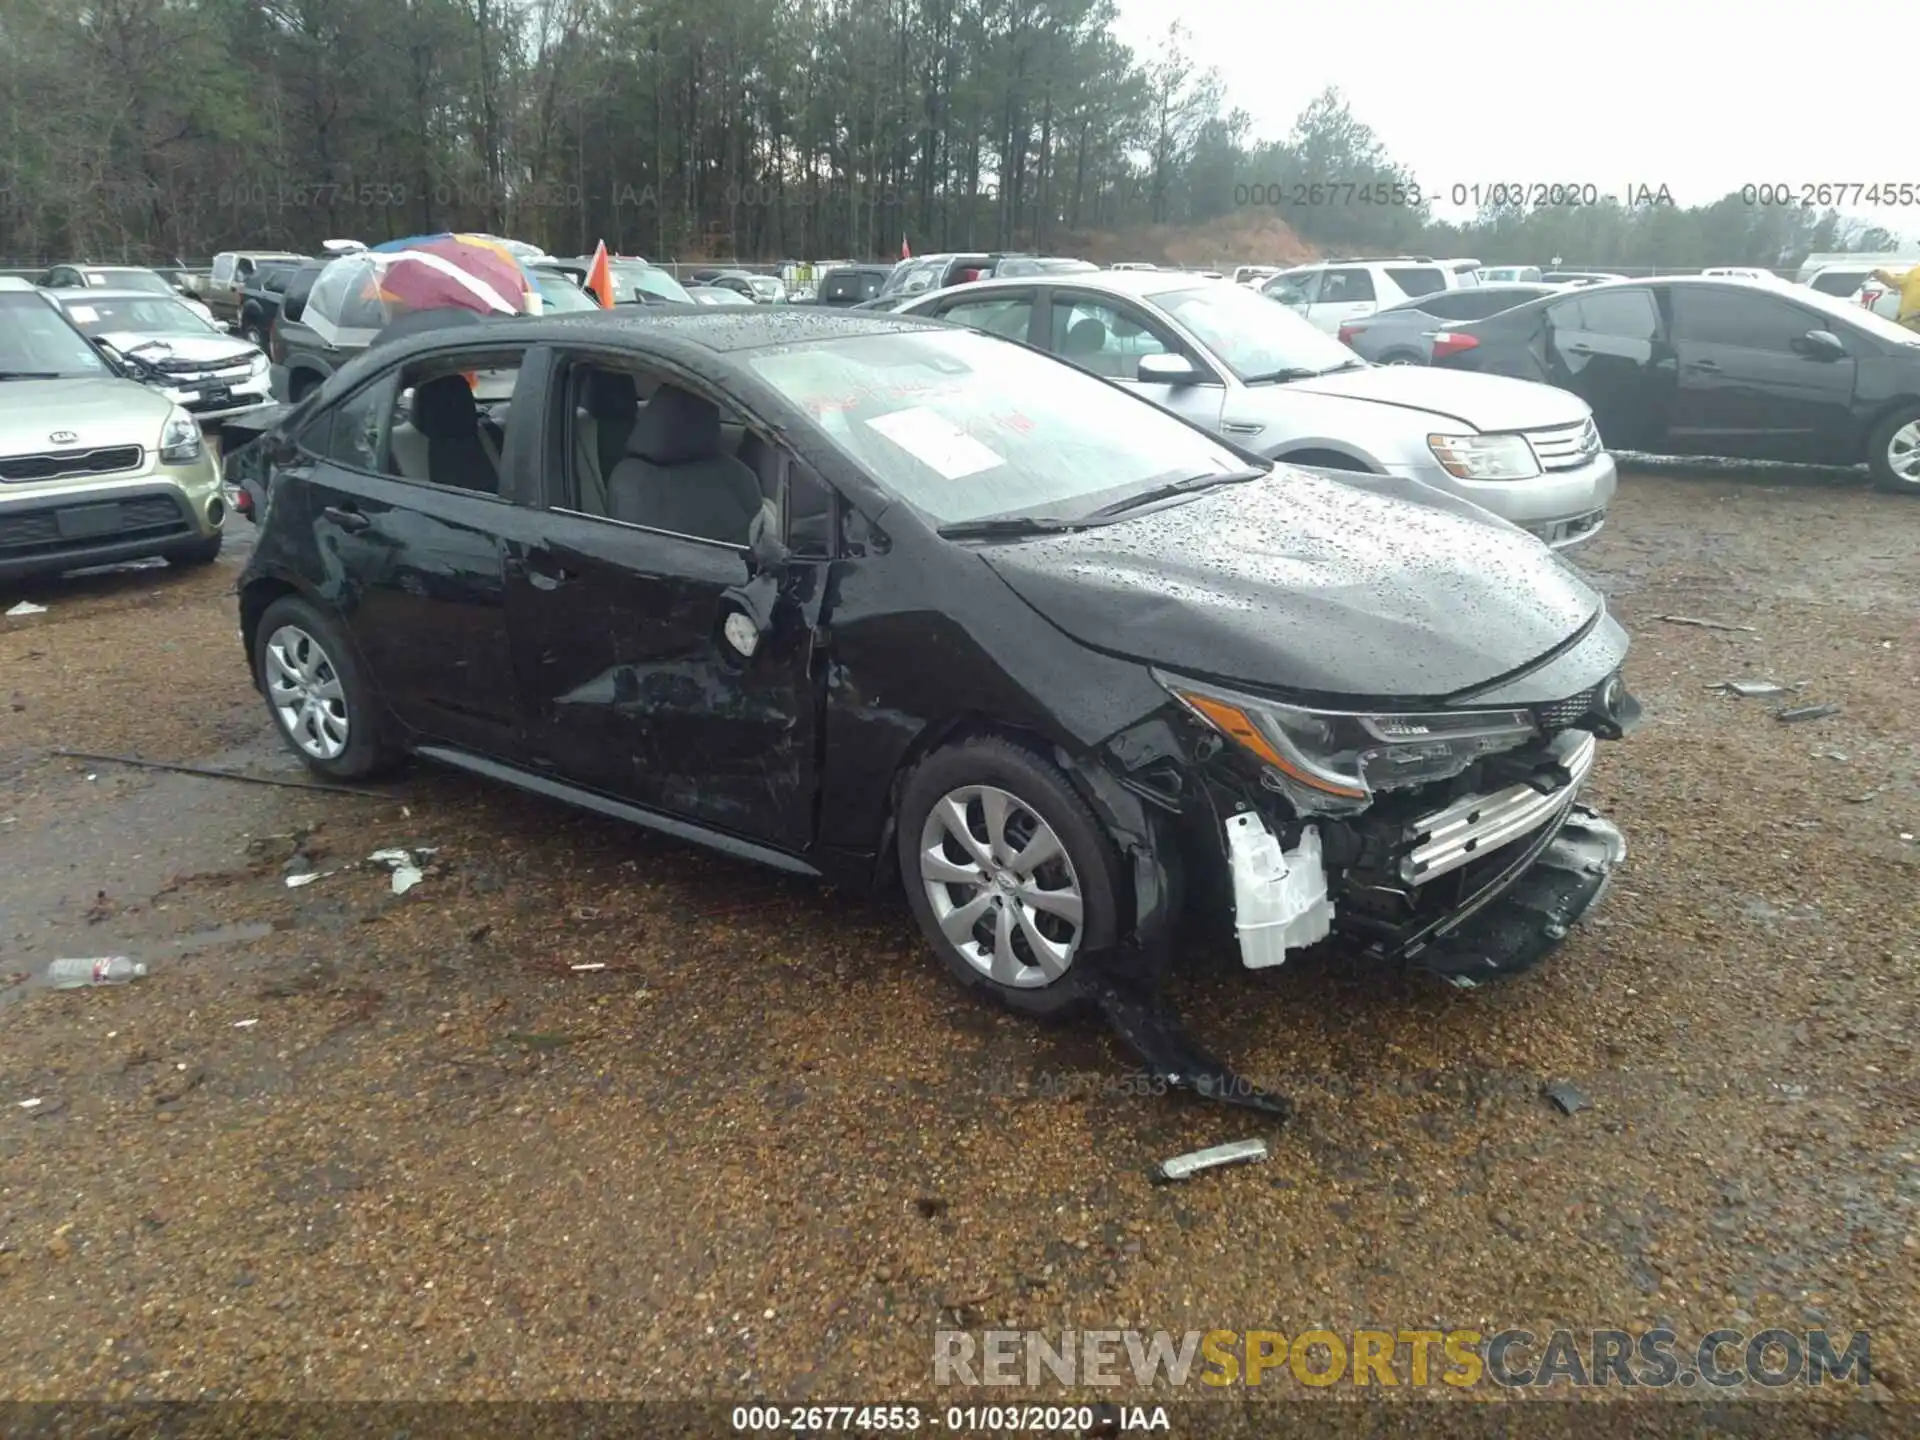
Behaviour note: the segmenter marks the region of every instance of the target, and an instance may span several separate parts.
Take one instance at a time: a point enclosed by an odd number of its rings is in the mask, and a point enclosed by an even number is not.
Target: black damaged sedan
[[[813,311],[644,312],[491,321],[398,339],[358,358],[236,456],[229,473],[252,473],[261,536],[240,585],[247,659],[279,729],[312,769],[335,779],[367,776],[412,753],[797,873],[857,886],[900,884],[931,947],[959,981],[1034,1015],[1097,1001],[1176,1084],[1204,1070],[1150,1008],[1182,917],[1231,921],[1246,965],[1265,967],[1318,942],[1472,984],[1534,963],[1598,897],[1625,850],[1618,831],[1579,801],[1600,741],[1620,737],[1638,713],[1620,677],[1628,638],[1578,573],[1527,534],[1467,504],[1382,477],[1330,477],[1264,463],[1111,384],[1013,343],[929,320]]]

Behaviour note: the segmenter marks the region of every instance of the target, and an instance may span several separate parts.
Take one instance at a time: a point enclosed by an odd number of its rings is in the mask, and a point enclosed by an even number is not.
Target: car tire
[[[311,771],[330,779],[354,781],[391,769],[399,756],[385,736],[384,716],[343,631],[330,617],[304,598],[288,594],[269,605],[256,628],[253,659],[255,675],[279,734]]]
[[[1909,405],[1896,410],[1883,419],[1870,436],[1867,449],[1869,466],[1875,486],[1883,491],[1920,496],[1920,407]]]
[[[299,403],[320,386],[322,382],[320,377],[309,371],[300,371],[292,375],[288,382],[289,403]]]
[[[213,535],[185,544],[179,545],[164,552],[164,557],[171,565],[183,568],[203,567],[216,561],[222,550],[223,533],[217,532]]]
[[[245,322],[240,329],[240,337],[264,351],[268,344],[267,326],[257,319]]]
[[[1038,1017],[1064,1016],[1090,998],[1088,975],[1113,947],[1118,931],[1119,858],[1111,840],[1061,770],[1031,750],[1000,737],[982,737],[939,749],[919,764],[902,788],[898,816],[898,858],[911,909],[929,943],[964,989],[988,994],[1017,1013]],[[1037,845],[1047,858],[1023,864],[1017,859]],[[976,917],[972,929],[963,929],[969,911]]]

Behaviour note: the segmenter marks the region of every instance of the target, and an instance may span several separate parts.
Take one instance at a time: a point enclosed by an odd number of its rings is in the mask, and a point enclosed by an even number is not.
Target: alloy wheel
[[[1912,485],[1920,485],[1920,420],[1914,420],[1895,431],[1888,441],[1886,457],[1889,469],[1903,482]]]
[[[997,984],[1019,989],[1039,988],[1059,980],[1072,965],[1083,935],[1084,903],[1078,876],[1057,834],[1034,809],[1010,792],[992,786],[972,785],[951,790],[934,805],[924,823],[919,850],[921,876],[936,924],[945,937],[975,970]]]
[[[348,748],[349,722],[343,683],[332,661],[315,637],[297,626],[285,625],[274,631],[265,647],[268,697],[285,732],[302,752],[317,760],[335,760]]]

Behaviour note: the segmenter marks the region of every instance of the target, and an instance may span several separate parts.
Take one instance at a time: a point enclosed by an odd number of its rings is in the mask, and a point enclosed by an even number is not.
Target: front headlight
[[[1271,785],[1307,813],[1350,813],[1368,808],[1376,793],[1431,783],[1458,775],[1483,756],[1524,746],[1540,733],[1526,710],[1452,711],[1377,714],[1312,710],[1251,696],[1155,671],[1155,678],[1198,719],[1254,756],[1264,765]]]
[[[177,407],[169,416],[161,433],[159,452],[162,462],[170,464],[190,463],[200,458],[205,450],[198,421],[188,412]]]
[[[1469,480],[1517,480],[1535,477],[1542,473],[1535,453],[1527,440],[1518,434],[1460,435],[1431,434],[1427,438],[1430,449],[1445,470],[1457,478]]]
[[[266,354],[262,352],[255,355],[249,363],[249,372],[250,378],[257,378],[268,373],[271,365]]]

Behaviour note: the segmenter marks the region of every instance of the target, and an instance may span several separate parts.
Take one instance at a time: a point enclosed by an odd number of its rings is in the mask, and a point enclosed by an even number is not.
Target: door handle
[[[530,555],[514,562],[517,567],[525,572],[530,583],[537,589],[551,591],[578,578],[579,572],[568,569],[538,555]]]
[[[1585,355],[1590,355],[1594,353],[1593,348],[1587,345],[1575,343],[1577,344],[1571,344],[1567,347],[1570,353]]]
[[[1717,363],[1709,360],[1688,362],[1686,368],[1696,370],[1710,372],[1719,372],[1721,368]]]
[[[329,506],[322,511],[323,517],[336,524],[346,531],[358,533],[367,529],[373,524],[370,519],[356,510],[349,508]]]

